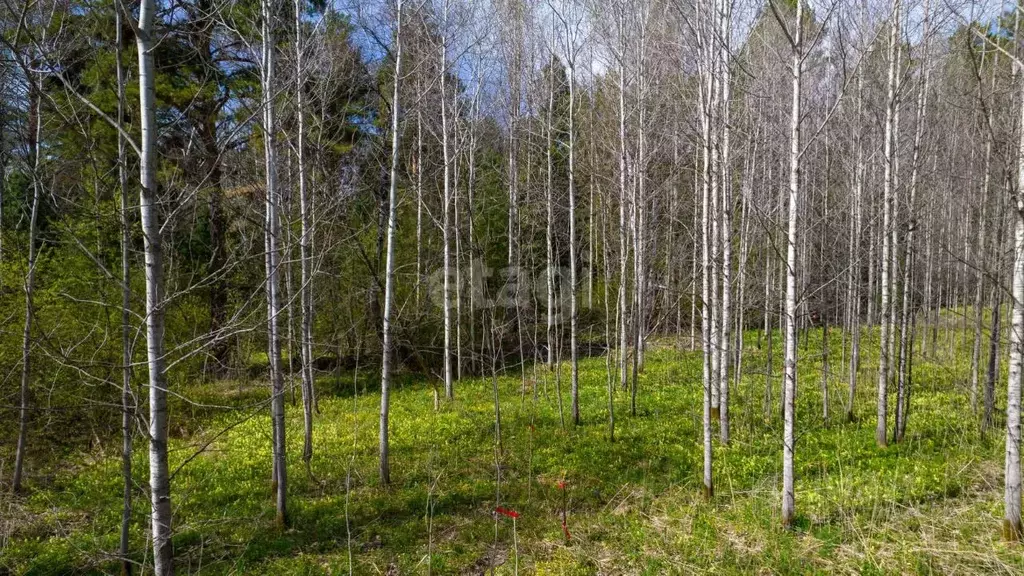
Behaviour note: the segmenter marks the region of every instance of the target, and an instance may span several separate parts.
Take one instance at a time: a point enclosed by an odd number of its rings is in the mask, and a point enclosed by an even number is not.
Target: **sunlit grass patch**
[[[372,373],[325,381],[314,428],[315,453],[308,474],[301,460],[302,411],[287,404],[291,529],[274,530],[270,482],[270,428],[261,385],[220,382],[180,391],[203,406],[175,405],[171,420],[183,431],[172,439],[171,464],[177,471],[173,481],[176,559],[181,572],[306,574],[347,573],[407,572],[462,573],[496,568],[498,574],[525,573],[552,574],[637,573],[986,573],[1024,570],[1024,550],[1000,542],[1002,439],[1000,429],[983,438],[963,385],[968,369],[962,354],[949,355],[941,332],[937,359],[923,353],[916,357],[910,422],[904,442],[881,449],[874,443],[875,358],[870,336],[865,338],[853,423],[845,419],[848,371],[836,329],[830,337],[830,420],[822,416],[820,329],[801,340],[798,415],[796,530],[785,531],[780,524],[781,425],[778,414],[780,351],[777,335],[771,377],[755,334],[747,334],[743,378],[732,390],[732,439],[729,446],[715,445],[715,498],[709,503],[701,497],[701,354],[677,349],[670,342],[652,343],[640,384],[637,417],[629,415],[629,396],[614,377],[615,443],[608,440],[607,381],[603,356],[580,362],[582,427],[569,423],[569,365],[560,366],[565,429],[558,410],[556,374],[543,366],[525,368],[526,391],[518,372],[499,375],[502,447],[496,451],[491,378],[468,379],[456,384],[456,400],[433,410],[431,385],[421,379],[404,376],[394,394],[391,414],[392,486],[381,488],[376,476],[379,397]],[[17,514],[3,551],[0,570],[46,574],[113,571],[120,510],[120,470],[116,452],[69,455],[67,469],[23,499],[6,504]],[[145,560],[147,452],[140,440],[135,456],[136,503],[131,534],[136,561]],[[510,519],[492,514],[496,504],[519,512],[514,541]],[[764,403],[766,382],[774,387],[767,416]],[[210,408],[230,403],[238,409]]]

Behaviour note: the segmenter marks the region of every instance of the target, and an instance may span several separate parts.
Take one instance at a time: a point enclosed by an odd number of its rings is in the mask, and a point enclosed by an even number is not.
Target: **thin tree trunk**
[[[850,309],[849,325],[851,333],[850,356],[848,370],[848,395],[846,409],[846,418],[849,423],[856,420],[855,402],[856,398],[856,387],[859,374],[860,360],[861,316],[861,277],[862,263],[860,259],[863,225],[863,194],[865,170],[864,147],[863,108],[864,104],[863,93],[864,75],[862,70],[858,70],[856,118],[858,124],[856,138],[856,165],[854,169],[853,197],[854,209],[853,228],[848,250],[849,269],[847,298]]]
[[[120,195],[121,244],[121,282],[122,392],[121,396],[122,424],[122,486],[123,500],[119,544],[119,553],[121,557],[122,575],[127,576],[133,572],[133,565],[129,558],[129,542],[133,488],[132,471],[133,425],[136,408],[131,383],[132,346],[130,264],[130,217],[127,193],[127,157],[126,142],[120,130],[117,135],[118,171],[118,184]],[[123,48],[122,13],[119,7],[115,7],[116,45],[115,55],[117,82],[117,122],[120,127],[124,124],[125,90],[125,72],[123,62]]]
[[[1007,394],[1007,430],[1005,444],[1005,471],[1003,537],[1007,540],[1020,540],[1024,535],[1021,517],[1021,461],[1020,457],[1022,345],[1024,341],[1024,202],[1019,191],[1015,199],[1015,235],[1013,285],[1013,296],[1010,337],[1011,345]],[[1022,133],[1018,154],[1018,181],[1024,181],[1024,133]],[[1022,125],[1024,125],[1024,113],[1022,113]]]
[[[21,492],[25,455],[27,448],[27,441],[30,395],[32,334],[34,318],[34,292],[37,258],[37,239],[39,204],[42,198],[41,165],[42,111],[42,98],[37,87],[30,87],[30,123],[28,148],[30,156],[32,187],[32,198],[29,221],[27,274],[24,281],[25,307],[25,314],[23,326],[21,356],[22,360],[19,401],[19,420],[12,490],[16,493]]]
[[[469,280],[469,353],[468,368],[471,374],[475,368],[475,318],[477,283],[475,254],[474,201],[476,178],[476,161],[475,152],[477,145],[477,135],[476,130],[478,118],[479,102],[479,86],[478,88],[471,116],[469,135],[467,197],[467,207],[469,264],[468,268]],[[519,272],[517,269],[516,274],[517,289],[516,294],[516,317],[519,318],[518,309],[518,292]],[[522,352],[522,344],[519,348]]]
[[[588,233],[589,237],[588,246],[587,277],[587,309],[593,309],[594,279],[595,275],[594,268],[596,264],[597,253],[595,247],[596,236],[595,225],[595,202],[597,154],[596,150],[595,125],[595,106],[589,105],[589,134],[587,150],[589,163],[589,175]],[[596,74],[592,65],[594,61],[593,45],[592,43],[590,48],[591,76],[591,89],[590,98],[591,102],[595,102]]]
[[[828,383],[830,371],[829,358],[829,319],[827,315],[823,318],[822,337],[822,378],[821,382],[822,396],[822,416],[826,426],[829,421],[829,387]]]
[[[772,277],[774,269],[772,256],[773,251],[766,251],[765,262],[764,307],[764,324],[766,356],[764,401],[763,402],[763,416],[766,421],[770,420],[772,412],[773,364],[773,331],[771,320],[773,315],[770,309],[771,297],[771,288],[774,282]]]
[[[702,141],[703,159],[701,185],[701,215],[702,284],[701,313],[702,345],[703,358],[702,369],[703,399],[703,489],[705,499],[710,500],[714,495],[713,480],[713,440],[712,431],[713,409],[713,388],[717,386],[712,366],[713,350],[710,298],[711,286],[710,268],[712,233],[710,224],[712,163],[712,142],[711,135],[712,127],[713,83],[714,71],[711,65],[711,47],[707,45],[708,39],[705,34],[702,57],[705,69],[701,71]]]
[[[734,365],[734,385],[738,390],[741,382],[743,369],[743,356],[746,304],[746,291],[749,257],[749,239],[750,219],[748,215],[751,197],[753,193],[753,177],[754,165],[758,152],[757,144],[755,135],[751,154],[745,170],[743,186],[741,190],[741,203],[740,220],[738,226],[740,233],[740,244],[738,286],[736,333],[736,343]],[[746,401],[750,403],[750,397]]]
[[[422,172],[423,168],[423,138],[422,127],[423,123],[422,112],[424,97],[422,87],[421,73],[416,73],[416,150],[415,173],[416,180],[415,184],[417,205],[416,218],[416,277],[415,294],[417,309],[420,305],[422,285],[424,280],[422,256],[423,250],[423,213],[424,209]]]
[[[675,247],[675,241],[676,233],[675,224],[679,216],[680,172],[678,127],[674,127],[673,132],[673,151],[671,185],[667,218],[668,222],[665,240],[666,245],[665,256],[665,277],[664,284],[666,288],[663,292],[663,309],[662,314],[667,327],[670,321],[669,316],[671,311],[675,311],[675,321],[674,330],[677,349],[681,349],[681,310],[678,296],[673,303],[673,287],[681,285],[681,278],[676,278],[677,258]]]
[[[385,297],[382,330],[382,343],[381,398],[379,428],[379,475],[382,484],[386,485],[390,483],[388,418],[390,405],[390,381],[392,346],[391,320],[392,304],[394,299],[395,253],[397,218],[397,183],[399,163],[399,90],[402,71],[402,14],[403,0],[396,0],[396,27],[394,43],[395,65],[392,100],[391,137],[391,160],[388,205],[387,240],[385,274]]]
[[[555,59],[552,53],[550,58],[548,92],[548,106],[546,112],[546,150],[547,170],[546,195],[546,241],[547,259],[546,263],[547,297],[547,361],[549,369],[554,369],[556,352],[555,321],[555,264],[553,230],[554,222],[553,174],[554,170],[553,159],[553,130],[552,117],[554,105],[554,69]],[[552,22],[552,47],[554,43],[554,26]]]
[[[778,269],[777,273],[778,283],[777,291],[779,316],[777,322],[780,332],[780,337],[783,341],[783,361],[785,357],[785,345],[787,318],[786,313],[786,285],[788,264],[785,258],[779,257],[778,262]],[[788,222],[782,221],[782,215],[787,214],[789,193],[787,180],[786,186],[780,187],[779,202],[779,227],[788,233]],[[785,367],[783,364],[783,378],[780,382],[779,400],[780,418],[785,421],[786,403]],[[784,168],[787,172],[790,168],[784,166],[784,158],[780,157],[780,171]]]
[[[2,224],[3,220],[3,204],[6,197],[7,186],[6,186],[8,154],[5,143],[0,142],[0,264],[3,264],[3,247],[2,236],[3,228]],[[0,130],[7,130],[7,122],[6,107],[0,105]]]
[[[993,418],[995,398],[995,381],[998,368],[999,341],[1001,333],[1002,278],[1003,222],[1002,201],[997,202],[1001,209],[996,209],[995,232],[995,244],[993,252],[992,287],[992,313],[991,328],[989,334],[989,351],[986,380],[984,391],[984,402],[981,426],[981,432],[984,436],[993,423]],[[990,112],[986,118],[988,125],[987,134],[991,135],[995,129],[992,123],[992,116]],[[1012,192],[1008,175],[1005,182],[1007,191]],[[995,74],[993,73],[992,90],[995,94]],[[986,169],[986,185],[990,176]],[[998,58],[996,58],[994,69],[998,67]],[[1014,80],[1017,75],[1014,70]]]
[[[690,284],[691,288],[690,297],[690,350],[696,350],[696,315],[698,296],[697,290],[698,254],[698,248],[701,238],[697,235],[700,228],[700,203],[701,199],[700,186],[701,181],[698,152],[695,152],[693,176],[693,195],[694,199],[693,212],[693,222],[692,233],[693,239],[691,257],[691,263]]]
[[[295,358],[294,350],[295,338],[294,322],[295,316],[295,299],[293,266],[294,252],[293,246],[292,219],[294,214],[292,189],[294,171],[292,166],[293,152],[292,148],[287,148],[286,172],[288,179],[286,184],[279,193],[281,198],[279,208],[279,221],[284,221],[280,224],[281,230],[281,241],[283,245],[279,259],[281,271],[284,276],[284,293],[281,301],[282,311],[286,328],[286,338],[287,376],[285,380],[292,407],[296,406],[297,401],[294,376]]]
[[[520,10],[521,4],[510,4],[513,33],[511,41],[511,52],[509,70],[509,107],[507,183],[509,204],[507,229],[508,237],[508,267],[515,271],[515,312],[520,340],[522,336],[520,302],[520,291],[523,280],[523,271],[521,267],[521,256],[518,237],[519,232],[518,211],[518,156],[519,148],[516,136],[522,96],[521,80],[522,76],[521,65],[522,23]],[[471,340],[475,342],[474,302],[471,295]],[[471,251],[474,245],[472,215],[470,219],[470,231]],[[472,294],[476,289],[476,284],[471,277]],[[531,165],[527,162],[527,181],[529,178]],[[470,212],[472,213],[473,200],[471,194],[470,203]],[[532,344],[536,352],[536,338]],[[475,276],[475,272],[471,267],[471,276]],[[484,344],[481,340],[481,351]]]
[[[605,208],[607,199],[598,192],[598,196],[601,200],[602,208],[600,212],[601,226],[601,236],[603,283],[603,296],[605,315],[605,338],[608,348],[606,356],[606,375],[609,442],[615,442],[614,391],[614,383],[612,353],[612,327],[613,321],[611,315],[610,288],[612,271],[608,264],[610,247],[607,239],[608,235],[608,214]]]
[[[284,389],[279,332],[279,319],[282,309],[278,294],[280,260],[278,245],[282,232],[278,211],[280,199],[277,184],[276,133],[274,96],[276,91],[274,19],[276,12],[273,0],[261,0],[263,121],[266,185],[265,211],[266,255],[266,285],[268,324],[268,353],[272,391],[271,414],[273,433],[273,459],[276,517],[279,528],[287,525],[286,500],[287,488]]]
[[[785,403],[783,455],[782,521],[784,526],[791,527],[795,517],[795,495],[794,474],[795,428],[796,362],[796,316],[798,216],[799,212],[801,135],[800,131],[801,107],[803,2],[798,0],[792,38],[792,108],[790,122],[790,159],[785,308],[786,319],[785,330],[784,388]]]
[[[995,259],[992,295],[992,312],[991,327],[989,333],[989,348],[986,379],[984,390],[984,401],[981,428],[981,434],[985,435],[993,424],[995,397],[995,381],[999,366],[999,345],[1001,334],[1001,321],[1002,291],[1001,274],[1002,264],[1000,256],[1002,252],[1003,238],[1002,212],[1000,210],[997,224]]]
[[[455,307],[453,321],[455,333],[454,353],[455,357],[453,378],[461,381],[463,360],[462,351],[462,276],[462,234],[459,217],[460,163],[461,156],[459,147],[461,138],[459,127],[459,113],[458,99],[454,100],[453,107],[454,131],[452,135],[452,157],[453,167],[451,188],[452,196],[452,220],[451,225],[454,238],[454,303]]]
[[[988,205],[990,201],[990,186],[991,158],[993,145],[992,130],[986,130],[985,156],[984,165],[983,184],[980,202],[980,221],[977,244],[978,250],[975,262],[978,267],[976,278],[974,305],[974,337],[971,361],[971,407],[977,413],[977,404],[980,380],[980,363],[982,340],[984,289],[986,285],[986,263],[988,259],[988,220],[992,217],[988,213]],[[979,100],[983,100],[982,88],[979,81]],[[991,116],[986,116],[986,122],[991,129]],[[992,91],[994,92],[995,84],[993,75]]]
[[[710,103],[708,109],[710,157],[710,172],[708,176],[710,183],[710,232],[711,236],[709,278],[710,290],[709,294],[710,302],[711,392],[711,412],[713,420],[720,420],[721,334],[722,336],[720,289],[721,208],[720,147],[720,122],[721,87],[719,72],[720,63],[715,45],[719,40],[718,20],[723,0],[715,0],[711,14],[713,31],[708,41],[710,75]]]
[[[451,171],[452,156],[449,141],[449,126],[447,96],[447,24],[449,3],[445,0],[443,10],[443,21],[441,25],[444,30],[441,35],[440,66],[440,100],[443,164],[443,216],[442,227],[443,249],[443,310],[444,332],[444,386],[446,398],[451,401],[454,397],[452,357],[451,280],[450,235],[450,215],[452,198]]]
[[[722,2],[722,13],[719,17],[720,25],[720,50],[719,65],[721,69],[721,158],[719,167],[721,183],[721,237],[722,253],[721,276],[721,310],[719,359],[719,397],[720,441],[727,446],[730,440],[729,401],[729,374],[732,280],[731,274],[732,264],[732,214],[733,210],[732,189],[732,180],[730,166],[730,109],[731,87],[729,40],[731,33],[731,12],[732,2]]]
[[[919,166],[921,145],[927,108],[927,102],[929,74],[928,50],[930,37],[929,0],[924,1],[924,58],[922,62],[922,81],[918,95],[912,159],[909,204],[910,215],[904,247],[903,296],[900,322],[901,326],[896,411],[894,430],[894,442],[901,442],[905,429],[909,403],[910,349],[913,343],[911,302],[913,293],[914,237],[916,229],[916,199],[919,180]]]
[[[888,385],[890,358],[889,340],[892,325],[890,321],[891,311],[892,265],[892,236],[894,193],[893,186],[896,149],[895,140],[896,88],[897,46],[898,40],[900,0],[893,0],[889,39],[888,92],[885,123],[884,154],[883,221],[882,227],[883,243],[881,259],[881,329],[878,382],[876,441],[879,446],[886,446],[888,442],[887,431]]]
[[[1007,389],[1007,429],[1005,443],[1004,502],[1003,538],[1016,542],[1024,537],[1024,527],[1021,516],[1021,494],[1022,486],[1020,448],[1021,438],[1021,396],[1022,354],[1024,346],[1024,194],[1018,189],[1014,199],[1014,259],[1013,270],[1009,370]],[[1024,99],[1022,97],[1019,140],[1017,152],[1017,185],[1024,181]],[[1016,60],[1014,64],[1015,71],[1020,71],[1022,65]]]
[[[635,307],[634,324],[634,346],[632,382],[630,389],[630,407],[632,417],[637,415],[637,398],[639,382],[639,375],[643,368],[647,325],[646,308],[646,205],[647,162],[646,155],[646,69],[645,64],[647,36],[646,31],[646,23],[647,13],[638,14],[637,80],[638,84],[636,92],[638,113],[636,164],[634,172],[634,180],[632,206],[634,269],[634,303]]]
[[[628,376],[626,360],[628,354],[627,303],[627,264],[628,258],[626,216],[626,188],[627,174],[626,153],[625,68],[625,15],[623,11],[619,17],[620,52],[618,56],[619,64],[618,104],[619,136],[619,253],[620,268],[618,292],[618,306],[619,342],[620,385],[624,390],[628,383]]]
[[[575,167],[575,61],[574,46],[569,46],[567,57],[569,72],[568,149],[569,240],[570,262],[570,344],[571,366],[571,414],[574,425],[578,426],[580,422],[578,348],[577,338],[578,318],[576,289],[577,285],[577,258],[576,233]],[[566,37],[566,43],[572,42],[573,37]]]
[[[867,301],[866,320],[866,324],[869,328],[875,325],[876,299],[876,274],[877,270],[876,259],[876,237],[877,225],[874,221],[873,203],[869,195],[868,202],[868,209],[869,215],[867,225],[867,232],[868,254],[867,266],[868,272],[866,301]]]
[[[920,349],[927,358],[928,352],[928,341],[932,316],[932,308],[935,301],[934,285],[936,281],[934,277],[933,256],[932,250],[933,242],[933,236],[938,236],[934,224],[934,207],[928,198],[926,205],[927,223],[925,227],[928,233],[922,237],[925,242],[925,265],[924,294],[922,307],[924,327],[921,337]],[[937,154],[933,154],[933,170],[937,162]]]
[[[171,539],[171,504],[168,456],[168,413],[164,350],[164,291],[163,256],[157,187],[156,115],[154,45],[154,0],[141,0],[136,35],[139,72],[140,124],[140,211],[145,253],[147,356],[149,399],[149,452],[151,511],[151,535],[153,546],[153,568],[155,576],[169,576],[173,573]]]
[[[469,278],[468,290],[469,294],[469,351],[468,368],[472,374],[473,366],[473,348],[475,341],[475,301],[474,293],[476,289],[475,285],[474,240],[474,198],[476,179],[476,161],[475,152],[477,144],[477,126],[479,109],[480,87],[478,82],[477,90],[472,102],[469,125],[467,160],[468,165],[467,184],[467,205],[466,209],[467,227],[468,270]],[[519,274],[516,270],[516,309],[518,310],[519,293],[518,288]],[[523,349],[521,327],[517,331],[520,338],[520,354]],[[516,317],[518,324],[520,316],[517,311]],[[461,362],[460,364],[460,379],[461,377]]]
[[[303,85],[305,81],[303,32],[301,19],[303,0],[295,0],[296,99],[295,110],[297,125],[296,151],[298,175],[301,228],[300,245],[301,274],[300,297],[301,316],[300,341],[302,393],[304,424],[304,440],[302,458],[308,473],[313,452],[312,441],[313,400],[312,345],[312,266],[311,242],[313,233],[308,189],[306,179],[305,148],[305,103]]]

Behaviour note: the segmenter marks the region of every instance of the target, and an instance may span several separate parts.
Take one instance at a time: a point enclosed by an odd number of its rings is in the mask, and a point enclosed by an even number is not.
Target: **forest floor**
[[[781,428],[778,409],[780,345],[776,334],[771,418],[764,416],[766,350],[757,348],[755,332],[748,334],[741,383],[732,389],[732,442],[726,447],[714,442],[716,496],[709,503],[702,498],[701,355],[663,341],[652,344],[640,382],[637,416],[629,415],[629,393],[615,391],[615,442],[608,441],[605,358],[589,358],[580,363],[582,426],[574,428],[569,419],[569,366],[562,365],[561,387],[565,426],[561,426],[555,374],[543,366],[527,367],[525,396],[519,373],[497,378],[501,401],[502,450],[495,451],[492,380],[488,378],[458,381],[455,400],[434,411],[429,383],[407,378],[391,396],[392,487],[381,488],[376,475],[379,396],[375,379],[322,380],[310,476],[302,463],[302,408],[287,404],[291,529],[275,530],[270,484],[270,430],[263,387],[216,383],[186,390],[194,404],[174,403],[172,470],[206,444],[205,451],[184,465],[172,479],[177,574],[480,574],[495,566],[497,574],[836,573],[1011,574],[1024,572],[1024,547],[1000,541],[1004,428],[1000,411],[993,432],[982,437],[969,400],[970,339],[959,331],[939,332],[938,358],[917,353],[908,437],[900,444],[878,449],[874,440],[877,332],[863,339],[865,354],[856,397],[857,422],[845,422],[846,369],[841,363],[839,330],[831,331],[830,422],[822,417],[821,330],[800,348],[796,496],[798,520],[793,531],[780,524]],[[0,498],[0,573],[29,574],[114,573],[121,500],[119,445],[113,441],[89,451],[69,454],[53,478],[20,498]],[[132,526],[134,559],[145,562],[147,451],[140,439],[135,455],[136,503]],[[518,521],[493,513],[496,505],[519,512]],[[996,384],[1000,407],[1005,394],[1005,371]]]

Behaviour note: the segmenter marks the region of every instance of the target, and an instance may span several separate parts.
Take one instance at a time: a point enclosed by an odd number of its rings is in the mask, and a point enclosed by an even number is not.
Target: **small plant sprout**
[[[563,478],[557,481],[556,485],[560,492],[562,501],[561,512],[561,525],[566,543],[569,543],[571,539],[570,533],[567,527],[567,493],[566,489],[567,481]]]

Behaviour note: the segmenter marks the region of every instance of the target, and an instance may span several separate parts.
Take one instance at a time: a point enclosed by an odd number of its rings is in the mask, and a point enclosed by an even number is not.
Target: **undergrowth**
[[[782,434],[778,408],[781,348],[776,334],[772,375],[767,374],[766,351],[753,332],[747,334],[741,382],[732,388],[732,442],[714,447],[716,496],[707,502],[701,494],[701,355],[666,339],[651,345],[640,381],[637,415],[629,414],[629,393],[615,389],[615,442],[608,441],[606,360],[601,356],[580,361],[582,427],[569,421],[569,364],[560,366],[565,428],[559,416],[556,375],[543,365],[500,375],[501,448],[495,449],[492,379],[467,379],[456,384],[456,399],[434,412],[430,382],[404,377],[391,399],[392,486],[383,488],[376,478],[378,398],[373,372],[323,380],[314,431],[314,454],[308,474],[301,460],[301,409],[288,404],[290,529],[276,530],[270,488],[270,430],[265,388],[223,382],[183,389],[172,413],[172,470],[183,464],[172,480],[175,528],[174,545],[177,573],[354,574],[523,572],[540,574],[787,573],[1020,573],[1024,568],[1024,548],[1001,542],[1003,421],[984,437],[969,403],[967,339],[957,331],[941,332],[937,355],[915,354],[911,416],[904,442],[882,449],[874,441],[877,333],[865,335],[854,422],[845,418],[847,379],[838,329],[831,332],[829,421],[823,418],[821,330],[801,343],[799,368],[796,529],[783,530],[779,516]],[[115,573],[121,497],[120,461],[114,441],[87,451],[65,454],[47,484],[32,486],[27,496],[0,500],[3,532],[0,572],[23,574]],[[134,561],[147,563],[147,451],[139,437],[134,462],[136,489],[131,541]],[[519,513],[514,532],[511,518],[493,513],[496,505]],[[765,383],[773,387],[766,415]],[[997,391],[1005,394],[1005,375],[998,380]]]

